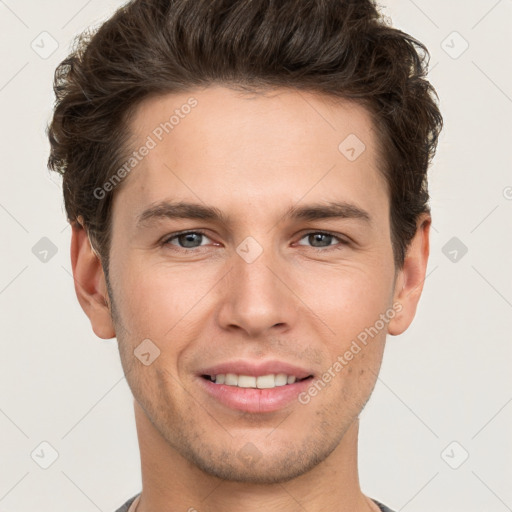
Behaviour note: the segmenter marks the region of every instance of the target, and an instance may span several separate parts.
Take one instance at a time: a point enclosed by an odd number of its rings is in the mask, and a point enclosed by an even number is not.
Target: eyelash
[[[350,242],[333,233],[325,231],[310,231],[303,234],[299,240],[301,240],[306,237],[313,234],[319,234],[331,236],[339,241],[339,244],[334,246],[327,246],[322,248],[309,246],[313,251],[319,253],[342,249],[346,246],[350,244]],[[172,245],[174,250],[180,252],[191,253],[198,249],[201,249],[202,246],[191,248],[185,248],[169,243],[173,240],[181,236],[189,234],[200,234],[208,238],[209,238],[208,234],[201,230],[194,230],[192,231],[187,231],[175,233],[167,237],[162,241],[161,246],[167,246]]]

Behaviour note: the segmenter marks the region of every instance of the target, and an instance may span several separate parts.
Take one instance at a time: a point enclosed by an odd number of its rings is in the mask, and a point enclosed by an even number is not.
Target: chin
[[[183,452],[182,455],[203,472],[208,475],[227,481],[250,484],[268,485],[288,482],[308,472],[327,458],[336,446],[335,442],[331,448],[327,443],[322,444],[316,443],[300,450],[291,451],[284,447],[276,454],[260,452],[252,443],[248,442],[241,449],[232,451],[223,450],[219,453],[212,453],[212,449],[198,450],[196,446],[193,452]]]

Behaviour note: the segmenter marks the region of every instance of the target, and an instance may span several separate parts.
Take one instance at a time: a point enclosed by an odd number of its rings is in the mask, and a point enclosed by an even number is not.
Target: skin
[[[99,260],[79,224],[73,227],[71,255],[77,296],[99,338],[117,337],[122,364],[133,395],[141,458],[143,491],[137,512],[161,510],[236,511],[366,511],[379,509],[360,490],[357,463],[358,417],[372,393],[379,371],[387,334],[397,335],[405,331],[413,320],[422,289],[428,259],[430,216],[423,214],[400,272],[394,266],[390,232],[388,191],[380,170],[376,136],[369,115],[362,107],[344,101],[334,104],[322,95],[281,89],[263,94],[243,94],[221,86],[149,99],[140,105],[131,121],[133,149],[139,147],[160,123],[193,96],[199,104],[140,162],[116,191],[113,213],[109,288]],[[228,408],[206,394],[199,385],[197,371],[202,367],[239,358],[254,361],[278,359],[304,367],[319,378],[344,353],[360,332],[372,325],[397,302],[402,310],[305,406],[296,401],[272,413],[247,413]],[[138,215],[163,199],[187,201],[219,208],[230,222],[195,219],[162,219],[137,228]],[[355,218],[294,220],[283,217],[288,207],[344,200],[368,212],[371,223]],[[367,148],[355,161],[349,161],[337,147],[350,134],[356,134]],[[148,337],[160,349],[160,355],[147,367],[134,356],[134,349]],[[264,250],[256,260],[248,264],[235,250],[250,235]],[[175,232],[202,229],[207,236],[196,236],[196,247],[162,242]],[[252,463],[240,456],[251,442],[258,455]],[[336,235],[319,241],[306,235],[312,231]]]

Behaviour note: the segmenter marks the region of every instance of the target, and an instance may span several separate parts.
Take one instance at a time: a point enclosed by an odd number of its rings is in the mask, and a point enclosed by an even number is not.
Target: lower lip
[[[259,413],[276,411],[284,407],[297,399],[298,395],[306,389],[312,381],[311,377],[295,383],[268,389],[244,388],[215,383],[202,377],[198,377],[207,393],[229,408],[251,413]]]

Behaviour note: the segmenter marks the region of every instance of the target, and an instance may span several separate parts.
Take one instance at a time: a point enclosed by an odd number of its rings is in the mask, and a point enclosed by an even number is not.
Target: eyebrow
[[[215,221],[225,225],[230,225],[230,219],[218,208],[201,204],[182,201],[162,201],[143,211],[137,218],[137,227],[143,227],[161,219],[194,219]],[[286,211],[281,219],[302,220],[308,221],[326,219],[352,219],[361,220],[368,224],[372,223],[371,217],[368,212],[353,204],[342,201],[298,206],[293,206]]]

